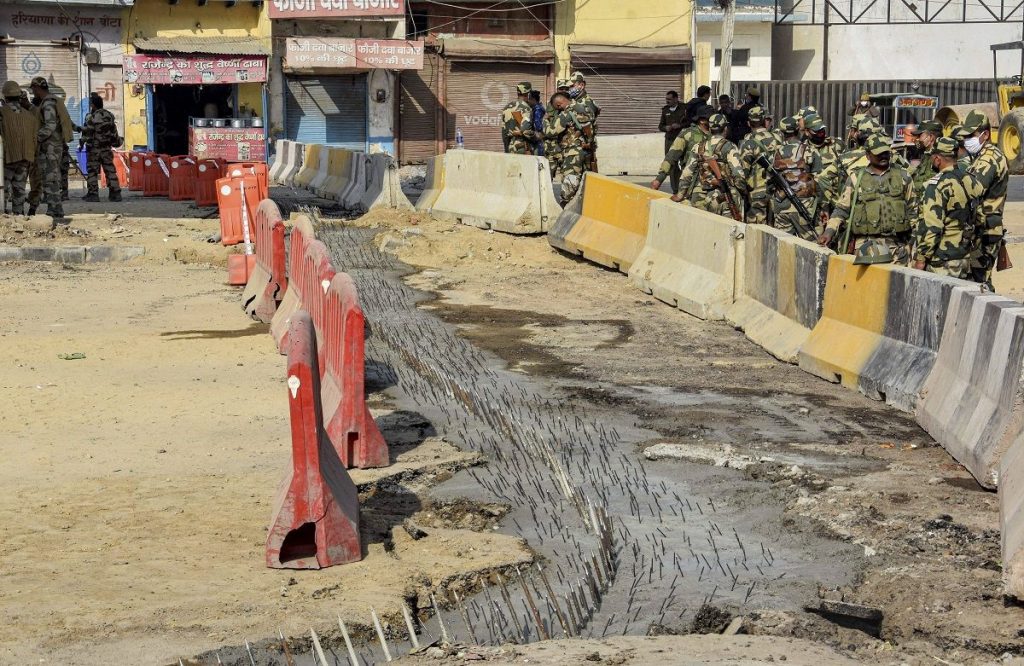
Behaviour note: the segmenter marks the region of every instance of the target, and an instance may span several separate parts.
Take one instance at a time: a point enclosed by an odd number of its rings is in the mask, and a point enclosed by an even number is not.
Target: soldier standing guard
[[[62,201],[60,160],[63,154],[62,146],[70,139],[71,127],[64,122],[70,123],[69,118],[66,122],[60,111],[56,98],[50,94],[48,82],[42,77],[37,77],[31,80],[32,91],[41,101],[39,109],[40,113],[40,127],[37,134],[38,147],[37,168],[42,184],[42,199],[47,205],[47,213],[56,220],[62,220],[64,216]]]
[[[815,179],[822,169],[820,156],[815,148],[807,141],[800,138],[800,131],[797,119],[793,117],[786,117],[778,124],[785,140],[774,155],[773,165],[789,186],[791,192],[808,213],[811,219],[805,219],[797,206],[790,199],[787,192],[771,181],[768,185],[772,222],[774,227],[812,241],[818,221],[816,213],[820,199]]]
[[[773,134],[765,128],[765,111],[760,105],[747,109],[747,121],[751,130],[742,141],[739,147],[740,159],[745,170],[750,200],[746,215],[747,222],[753,224],[768,224],[767,170],[756,162],[761,155],[771,158],[779,147]]]
[[[532,111],[527,98],[533,86],[528,82],[522,82],[517,85],[517,100],[506,106],[502,113],[502,138],[506,153],[525,155],[532,155],[532,143],[534,139],[534,131],[532,121]]]
[[[4,185],[12,206],[11,211],[15,216],[24,214],[27,195],[27,182],[31,164],[36,160],[38,123],[33,112],[22,107],[20,100],[22,93],[20,86],[14,81],[6,81],[2,87],[4,103],[0,110],[0,134],[4,142]]]
[[[577,71],[572,73],[570,80],[571,85],[570,96],[576,103],[584,108],[589,116],[592,129],[592,133],[585,147],[584,164],[585,170],[597,172],[597,150],[598,118],[601,112],[601,108],[589,95],[586,90],[586,82],[582,73]]]
[[[104,108],[102,98],[94,92],[90,96],[90,112],[85,119],[80,144],[87,145],[87,193],[82,201],[99,202],[98,190],[99,172],[101,167],[106,175],[109,191],[109,201],[117,202],[122,200],[121,190],[115,166],[114,166],[112,149],[120,146],[122,142],[116,127],[116,121],[112,113]]]
[[[689,161],[690,153],[697,144],[710,137],[709,133],[696,124],[682,131],[673,142],[665,156],[664,160],[655,179],[649,184],[652,189],[659,190],[665,180],[669,175],[674,165],[685,164]],[[714,111],[708,104],[694,111],[692,120],[695,124],[698,118],[710,119]]]
[[[556,92],[549,101],[556,112],[552,122],[545,130],[546,137],[557,140],[560,150],[559,165],[557,171],[561,176],[561,199],[563,206],[571,200],[579,188],[585,167],[583,160],[586,146],[593,134],[592,120],[583,106],[572,102],[568,94],[561,92]]]
[[[707,119],[698,114],[697,124],[711,136],[702,140],[691,152],[690,159],[681,175],[679,192],[671,198],[674,202],[685,201],[697,208],[716,214],[742,221],[747,186],[743,167],[736,146],[724,136],[729,124],[725,115],[717,113]]]
[[[952,277],[971,279],[970,256],[975,244],[974,236],[977,230],[974,220],[976,197],[983,191],[976,179],[957,166],[957,143],[953,138],[941,137],[934,142],[926,156],[930,163],[928,168],[936,174],[925,184],[920,222],[917,232],[915,245],[914,268]]]
[[[967,172],[973,176],[981,186],[980,203],[975,214],[977,232],[974,251],[971,258],[971,279],[992,288],[991,277],[1001,251],[1005,253],[1003,215],[1007,194],[1009,171],[1007,160],[1001,151],[991,143],[991,130],[988,118],[977,111],[971,111],[963,121],[964,146],[971,160]]]

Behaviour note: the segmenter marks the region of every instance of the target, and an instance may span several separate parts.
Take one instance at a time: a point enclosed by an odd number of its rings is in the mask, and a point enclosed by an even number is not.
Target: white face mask
[[[964,145],[968,153],[972,155],[976,155],[980,152],[982,148],[982,144],[980,138],[976,137],[970,137],[965,140]]]

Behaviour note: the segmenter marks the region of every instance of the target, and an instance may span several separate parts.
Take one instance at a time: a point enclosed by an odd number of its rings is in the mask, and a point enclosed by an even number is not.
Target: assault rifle
[[[718,183],[717,187],[724,196],[730,211],[731,216],[737,221],[743,221],[743,217],[737,205],[732,193],[729,183],[723,176],[722,170],[717,158],[713,156],[709,157],[701,157],[709,170]]]
[[[801,236],[808,238],[814,237],[815,216],[810,213],[796,195],[789,183],[774,166],[767,155],[762,153],[755,159],[758,165],[764,168],[771,181],[782,191],[785,196],[796,209],[802,221],[794,225]]]

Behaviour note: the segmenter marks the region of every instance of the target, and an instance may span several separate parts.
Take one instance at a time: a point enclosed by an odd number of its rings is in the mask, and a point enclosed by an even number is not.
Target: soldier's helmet
[[[935,142],[933,148],[933,152],[941,155],[954,158],[957,156],[958,146],[956,139],[949,137],[940,137]]]
[[[783,133],[790,134],[796,133],[799,127],[797,119],[791,116],[787,116],[779,121],[778,127]]]
[[[0,92],[4,98],[16,98],[21,96],[22,90],[19,84],[14,81],[5,81]]]
[[[46,78],[41,76],[37,76],[31,80],[30,87],[38,87],[44,90],[49,90],[49,84]]]
[[[887,244],[883,240],[875,238],[869,238],[862,241],[856,251],[853,262],[856,265],[864,265],[886,263],[892,263],[892,256]]]
[[[766,116],[764,108],[760,106],[755,106],[750,108],[747,113],[749,121],[760,122],[764,120]]]
[[[725,128],[728,123],[727,117],[720,113],[716,113],[711,115],[709,121],[710,128],[717,131]]]

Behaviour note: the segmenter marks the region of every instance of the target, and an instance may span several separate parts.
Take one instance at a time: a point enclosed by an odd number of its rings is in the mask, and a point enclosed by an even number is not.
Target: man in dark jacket
[[[728,132],[729,139],[738,145],[746,136],[751,130],[748,119],[749,109],[760,106],[760,91],[752,87],[746,90],[745,101],[742,106],[734,111],[730,117],[730,126]]]

